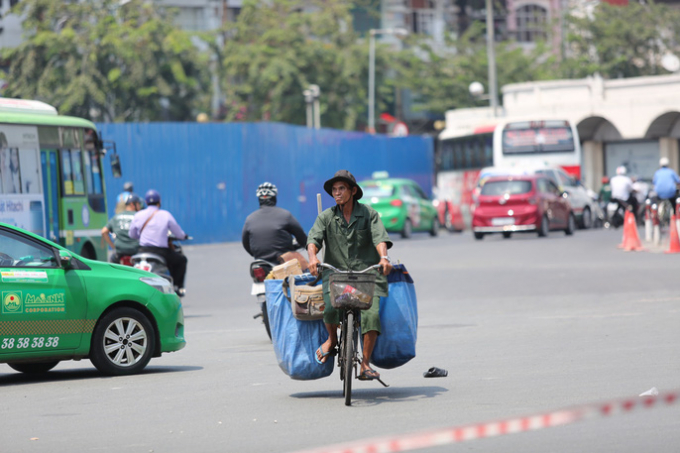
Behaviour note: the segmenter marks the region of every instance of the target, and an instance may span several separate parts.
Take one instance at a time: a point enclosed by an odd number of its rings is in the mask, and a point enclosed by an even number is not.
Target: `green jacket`
[[[325,262],[341,270],[362,270],[372,265],[379,263],[380,257],[375,247],[384,241],[389,249],[393,245],[378,213],[370,207],[355,201],[349,225],[345,220],[340,207],[336,205],[323,211],[317,218],[308,235],[307,245],[314,244],[320,251],[324,242],[326,246],[324,258]],[[386,275],[379,274],[376,280],[375,296],[388,296],[388,288]],[[323,269],[323,290],[325,294],[329,292],[328,280],[327,275],[333,271]]]

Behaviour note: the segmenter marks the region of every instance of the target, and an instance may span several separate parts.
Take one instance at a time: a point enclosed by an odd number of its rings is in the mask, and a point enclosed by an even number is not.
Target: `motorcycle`
[[[271,333],[267,311],[264,280],[276,265],[264,260],[257,259],[250,264],[250,273],[253,283],[251,289],[251,295],[256,296],[257,303],[259,304],[260,312],[253,316],[254,320],[261,317],[267,333],[271,341]]]
[[[162,256],[148,252],[142,252],[131,256],[129,260],[133,267],[153,273],[165,279],[174,284],[173,280],[166,262]],[[168,244],[172,246],[174,252],[182,254],[182,247],[179,239],[173,236],[168,236]],[[175,290],[179,297],[183,297],[185,293],[175,286]],[[193,237],[187,237],[186,240],[191,240]]]

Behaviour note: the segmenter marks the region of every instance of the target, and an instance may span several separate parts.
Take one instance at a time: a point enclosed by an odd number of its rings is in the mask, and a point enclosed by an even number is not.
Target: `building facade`
[[[502,89],[503,103],[502,116],[508,118],[565,119],[576,125],[583,148],[582,176],[585,185],[595,190],[599,189],[602,176],[614,176],[616,167],[621,165],[626,166],[630,174],[650,181],[661,157],[668,157],[672,169],[680,170],[680,73],[671,75],[605,80],[597,75],[583,79],[536,82],[505,85]],[[446,129],[474,128],[476,124],[486,124],[493,116],[488,108],[451,110],[446,115]]]

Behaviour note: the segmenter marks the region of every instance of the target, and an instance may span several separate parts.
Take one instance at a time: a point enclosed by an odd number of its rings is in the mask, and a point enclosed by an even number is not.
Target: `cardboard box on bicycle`
[[[292,275],[300,275],[303,273],[300,265],[297,259],[293,259],[276,266],[272,269],[271,273],[275,279],[282,279],[287,276]]]

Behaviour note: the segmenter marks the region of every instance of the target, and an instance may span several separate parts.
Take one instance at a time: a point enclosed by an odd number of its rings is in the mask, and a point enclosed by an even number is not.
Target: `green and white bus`
[[[88,258],[106,260],[107,250],[101,240],[101,230],[107,221],[106,194],[102,163],[105,152],[103,144],[92,122],[79,118],[59,115],[54,107],[39,101],[0,98],[0,222],[20,227],[44,237]],[[115,155],[115,165],[120,168]]]

